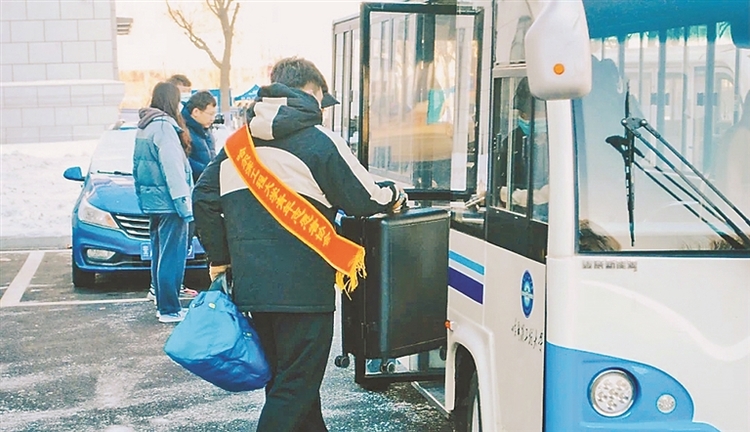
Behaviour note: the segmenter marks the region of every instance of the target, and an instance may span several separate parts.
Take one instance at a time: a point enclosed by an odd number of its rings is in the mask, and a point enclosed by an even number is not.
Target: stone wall
[[[3,0],[0,5],[0,143],[49,142],[96,138],[119,117],[119,106],[124,93],[124,84],[118,80],[116,41],[116,17],[114,0]]]

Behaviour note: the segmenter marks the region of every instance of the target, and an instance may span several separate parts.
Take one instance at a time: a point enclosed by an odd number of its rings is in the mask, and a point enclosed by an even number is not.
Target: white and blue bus
[[[750,431],[750,90],[750,0],[582,0],[537,1],[497,0],[487,1],[416,3],[363,3],[360,15],[334,22],[334,93],[342,103],[327,114],[330,127],[341,133],[370,172],[403,183],[415,205],[450,209],[449,264],[444,381],[418,386],[440,404],[461,431],[634,431]]]

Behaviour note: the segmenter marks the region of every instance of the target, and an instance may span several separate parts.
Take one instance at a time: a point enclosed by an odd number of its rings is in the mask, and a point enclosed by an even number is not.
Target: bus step
[[[442,413],[446,418],[450,418],[450,414],[445,407],[445,390],[444,381],[412,381],[412,386],[424,396],[428,401],[432,405]]]

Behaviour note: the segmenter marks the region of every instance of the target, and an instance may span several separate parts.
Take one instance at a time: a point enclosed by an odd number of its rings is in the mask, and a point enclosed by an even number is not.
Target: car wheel
[[[95,282],[95,272],[88,272],[81,269],[76,265],[75,261],[72,261],[72,280],[74,287],[93,287]]]

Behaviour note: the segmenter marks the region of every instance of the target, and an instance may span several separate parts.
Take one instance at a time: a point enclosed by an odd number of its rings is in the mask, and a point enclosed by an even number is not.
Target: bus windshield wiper
[[[111,171],[107,171],[97,170],[96,173],[101,174],[113,175],[124,176],[132,176],[132,173],[117,170]]]
[[[626,131],[626,137],[614,136],[607,137],[606,141],[621,153],[626,164],[626,180],[628,184],[629,201],[628,205],[631,228],[631,243],[634,239],[633,234],[633,217],[629,210],[633,204],[630,200],[633,189],[632,179],[628,180],[628,162],[634,164],[652,180],[693,214],[706,224],[735,249],[750,249],[750,239],[733,221],[730,217],[726,214],[691,181],[655,146],[648,142],[638,130],[642,127],[661,143],[702,181],[749,226],[750,220],[717,188],[652,127],[646,120],[629,116],[628,93],[626,91],[626,117],[621,121]],[[740,241],[720,230],[700,215],[675,193],[645,170],[643,166],[634,160],[634,154],[646,158],[634,145],[634,137],[646,146],[663,162],[691,189],[692,193],[669,176],[658,166],[654,165],[655,170],[661,173],[671,183],[696,202],[705,210],[714,217],[729,226]]]
[[[643,154],[635,148],[634,134],[625,126],[625,137],[616,136],[610,136],[605,141],[616,148],[623,158],[626,187],[629,228],[631,247],[635,242],[634,227],[635,193],[634,186],[635,188],[634,179],[632,173],[632,168],[636,150],[642,158]],[[626,88],[624,112],[626,119],[630,117],[629,96],[629,81]]]

